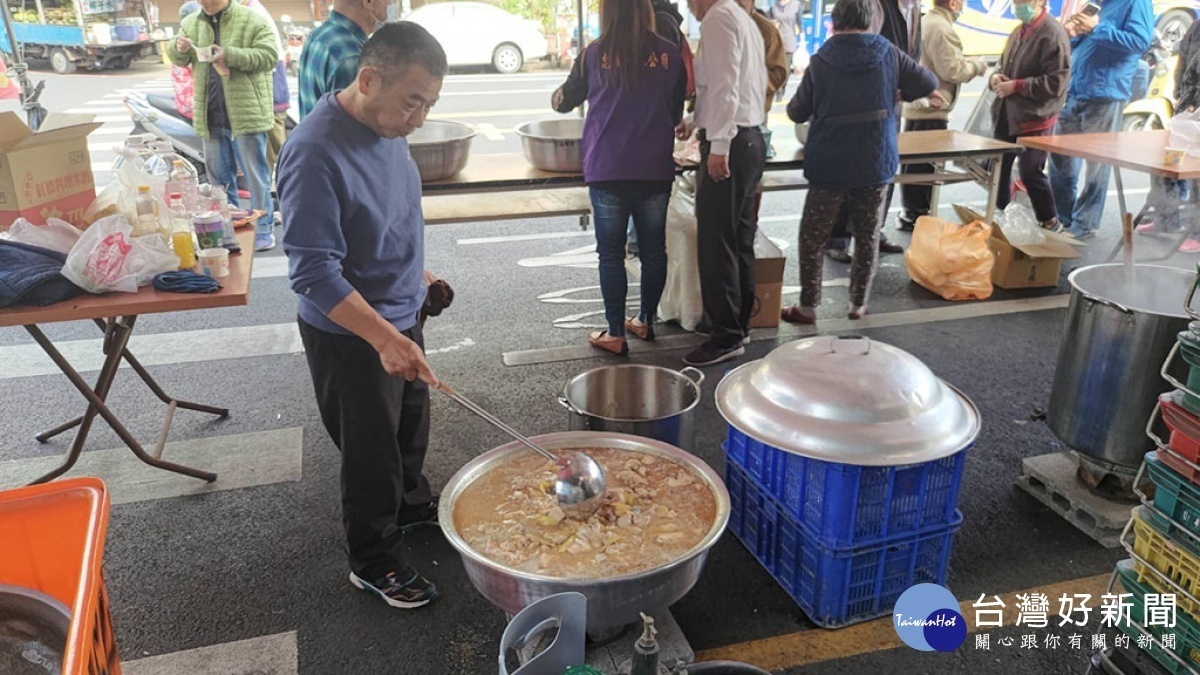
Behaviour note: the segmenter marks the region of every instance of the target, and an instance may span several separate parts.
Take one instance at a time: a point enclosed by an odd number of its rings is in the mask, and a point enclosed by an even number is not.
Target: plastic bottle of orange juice
[[[197,261],[195,253],[194,235],[191,227],[191,220],[185,207],[180,193],[171,193],[170,198],[169,214],[172,237],[172,243],[174,250],[180,261],[180,267],[185,269],[192,268],[196,265]]]

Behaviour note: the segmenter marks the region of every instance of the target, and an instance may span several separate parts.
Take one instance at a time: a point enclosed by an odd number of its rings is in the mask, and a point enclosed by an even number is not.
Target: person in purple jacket
[[[938,78],[880,35],[869,32],[878,17],[875,0],[838,0],[832,12],[834,34],[812,58],[799,87],[786,110],[795,123],[812,122],[804,150],[804,173],[810,185],[800,225],[800,305],[784,308],[782,318],[788,322],[815,324],[822,288],[822,250],[844,207],[855,243],[850,274],[850,298],[847,316],[854,321],[867,313],[867,300],[877,261],[886,194],[899,166],[896,95],[907,102],[928,96],[933,107],[940,107],[946,103],[937,91]]]
[[[601,6],[601,36],[580,55],[567,80],[552,96],[552,107],[559,112],[569,112],[587,100],[590,107],[583,129],[583,170],[593,207],[601,287],[608,329],[588,334],[590,345],[621,355],[628,353],[627,331],[644,340],[654,340],[653,325],[667,276],[665,222],[675,166],[673,158],[674,129],[681,118],[686,88],[686,74],[679,47],[655,34],[651,0],[606,0]],[[637,233],[638,253],[642,266],[640,311],[635,318],[625,318],[627,280],[624,266],[627,226],[631,216]]]

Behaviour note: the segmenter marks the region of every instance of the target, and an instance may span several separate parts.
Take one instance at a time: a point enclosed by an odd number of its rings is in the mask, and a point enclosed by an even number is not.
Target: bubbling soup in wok
[[[552,463],[530,453],[523,453],[474,480],[456,500],[453,513],[454,527],[470,547],[493,561],[521,571],[559,578],[593,578],[617,576],[641,571],[673,561],[697,545],[710,531],[716,515],[716,498],[704,480],[685,465],[647,453],[610,448],[578,449],[594,458],[605,471],[608,489],[597,512],[586,521],[568,519],[557,505],[553,490],[555,475]]]

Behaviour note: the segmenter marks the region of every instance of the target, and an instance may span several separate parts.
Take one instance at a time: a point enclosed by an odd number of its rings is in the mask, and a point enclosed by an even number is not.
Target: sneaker
[[[1096,236],[1096,230],[1077,230],[1073,228],[1068,228],[1063,231],[1064,234],[1077,240],[1080,241],[1091,239]]]
[[[399,574],[394,572],[372,582],[368,582],[351,571],[349,577],[352,585],[363,591],[375,594],[390,606],[405,609],[415,609],[429,604],[439,596],[436,586],[410,567],[406,566]]]
[[[711,327],[706,322],[702,321],[697,324],[693,330],[694,334],[704,337],[708,337],[711,332]]]
[[[266,233],[258,233],[255,235],[254,246],[255,252],[261,252],[271,250],[276,246],[276,240],[274,234],[270,232]]]
[[[1062,232],[1064,228],[1056,218],[1052,218],[1048,220],[1039,222],[1039,226],[1044,230],[1056,233]]]
[[[440,497],[435,494],[429,503],[423,505],[402,507],[399,519],[402,532],[406,534],[422,526],[435,526],[439,524],[438,513]]]
[[[737,358],[745,353],[745,347],[741,344],[734,347],[724,348],[718,347],[709,343],[705,343],[685,356],[683,360],[685,364],[692,366],[708,366]]]
[[[1200,241],[1193,237],[1188,237],[1180,246],[1178,250],[1183,253],[1200,253]]]
[[[846,248],[829,248],[825,250],[826,256],[830,259],[840,263],[847,264],[851,263],[852,259],[850,254]]]
[[[915,229],[915,222],[918,216],[907,215],[903,213],[897,216],[896,230],[904,232],[913,232]]]

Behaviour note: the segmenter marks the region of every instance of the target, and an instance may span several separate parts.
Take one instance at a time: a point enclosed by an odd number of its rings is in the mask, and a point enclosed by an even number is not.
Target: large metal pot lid
[[[967,447],[977,436],[980,426],[979,412],[968,398],[934,375],[921,361],[899,348],[860,336],[822,336],[793,341],[775,349],[763,359],[743,365],[727,374],[716,388],[716,404],[725,420],[752,438],[788,452],[830,462],[868,466],[893,466],[927,462],[949,456]]]

